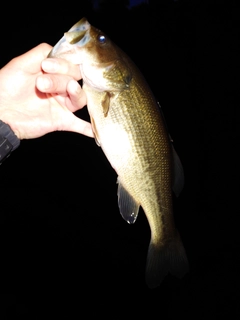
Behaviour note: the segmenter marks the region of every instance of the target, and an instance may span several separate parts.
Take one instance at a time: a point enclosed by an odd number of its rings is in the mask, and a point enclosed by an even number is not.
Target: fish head
[[[120,91],[123,89],[128,88],[132,77],[130,67],[126,60],[124,59],[123,54],[119,48],[111,41],[107,35],[100,30],[90,25],[86,18],[83,18],[73,26],[69,31],[64,33],[64,35],[52,49],[48,56],[50,58],[62,58],[80,66],[81,71],[84,82],[94,88],[101,91]]]

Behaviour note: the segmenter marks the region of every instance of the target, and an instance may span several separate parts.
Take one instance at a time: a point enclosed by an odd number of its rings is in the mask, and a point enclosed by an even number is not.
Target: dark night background
[[[1,21],[1,67],[12,58],[25,52],[42,42],[54,45],[70,27],[85,15],[93,26],[100,28],[133,59],[142,71],[161,105],[172,137],[185,170],[185,188],[178,199],[174,199],[175,219],[186,249],[190,264],[190,273],[181,281],[169,275],[158,289],[150,290],[145,285],[145,266],[150,234],[147,220],[141,210],[135,225],[128,225],[120,216],[117,204],[116,174],[93,139],[69,132],[56,132],[34,140],[22,141],[20,146],[0,168],[1,204],[1,282],[3,309],[3,319],[72,319],[104,317],[116,318],[123,316],[136,317],[145,313],[150,318],[153,313],[160,319],[174,319],[182,317],[189,319],[216,319],[220,316],[230,318],[239,316],[239,229],[238,225],[240,116],[239,107],[239,13],[236,2],[230,1],[227,8],[222,1],[209,1],[207,5],[198,5],[196,1],[177,0],[151,0],[128,9],[128,1],[102,1],[98,9],[92,9],[91,1],[79,0],[77,5],[68,8],[55,3],[53,9],[47,9],[47,5],[29,8],[25,13],[20,4],[15,7],[21,14],[7,23]],[[80,117],[88,118],[86,108],[78,113]]]

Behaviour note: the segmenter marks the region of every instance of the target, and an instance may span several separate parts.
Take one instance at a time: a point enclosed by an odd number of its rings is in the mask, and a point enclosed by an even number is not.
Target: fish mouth
[[[66,39],[70,44],[74,44],[78,43],[79,46],[84,46],[88,39],[84,39],[84,38],[91,26],[87,20],[86,18],[83,18],[73,26],[68,32],[64,33],[64,35]]]
[[[68,52],[72,50],[72,45],[77,45],[78,47],[82,47],[87,44],[90,40],[89,31],[91,27],[89,23],[86,18],[83,18],[70,28],[69,31],[64,33],[64,35],[52,49],[48,55],[48,58],[61,57],[61,55]]]

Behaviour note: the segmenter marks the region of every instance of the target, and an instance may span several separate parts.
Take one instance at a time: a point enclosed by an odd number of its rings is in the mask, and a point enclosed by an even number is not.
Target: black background
[[[178,199],[174,199],[175,219],[186,249],[190,264],[190,272],[181,281],[169,275],[158,289],[148,290],[144,278],[146,258],[150,234],[148,224],[141,210],[135,225],[129,225],[121,218],[117,205],[117,195],[116,174],[93,139],[69,132],[56,132],[34,140],[22,141],[20,146],[0,168],[1,204],[1,276],[5,319],[42,319],[47,317],[73,319],[83,318],[134,316],[155,314],[160,319],[174,319],[178,317],[193,319],[215,319],[220,315],[224,317],[239,316],[239,233],[238,229],[239,157],[239,43],[238,9],[235,2],[229,2],[228,7],[211,1],[204,7],[192,1],[149,1],[149,6],[140,6],[128,10],[118,1],[104,1],[100,9],[94,11],[88,1],[78,1],[77,5],[68,9],[66,5],[52,9],[31,7],[25,13],[19,3],[19,17],[11,20],[7,25],[1,21],[1,67],[14,57],[27,51],[42,42],[54,45],[70,27],[85,15],[93,26],[101,29],[133,59],[142,71],[161,105],[176,149],[184,166],[186,183],[183,191]],[[81,110],[78,115],[88,120],[87,110]]]

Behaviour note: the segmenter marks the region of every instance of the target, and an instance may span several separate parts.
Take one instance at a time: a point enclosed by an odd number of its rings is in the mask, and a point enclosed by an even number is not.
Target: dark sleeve
[[[0,120],[0,164],[10,155],[12,151],[13,151],[20,145],[20,141],[18,138],[11,129],[9,125],[5,123]]]

